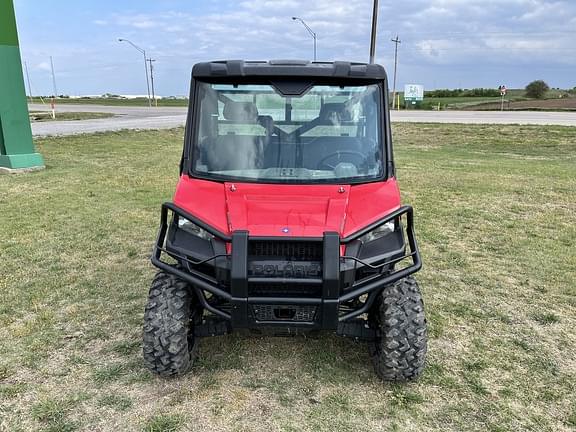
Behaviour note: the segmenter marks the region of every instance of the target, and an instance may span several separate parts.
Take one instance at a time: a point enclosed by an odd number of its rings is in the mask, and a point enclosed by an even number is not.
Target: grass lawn
[[[34,122],[59,121],[84,120],[93,119],[97,119],[113,117],[115,115],[110,113],[92,112],[57,112],[55,120],[52,117],[52,113],[45,111],[30,111],[30,119]]]
[[[407,109],[434,110],[438,109],[438,105],[440,105],[440,109],[444,110],[448,109],[452,110],[457,109],[474,109],[475,106],[484,104],[500,102],[500,97],[425,97],[423,101],[417,103],[417,105],[408,104],[406,107],[403,94],[400,94],[400,105],[401,109]]]
[[[439,104],[442,110],[448,109],[457,110],[464,110],[487,109],[500,110],[501,97],[474,97],[466,96],[444,97],[433,97],[425,96],[424,101],[419,104],[416,109],[433,110],[437,109]],[[521,89],[509,89],[505,97],[505,109],[513,108],[515,103],[525,103],[531,108],[533,103],[537,105],[542,104],[542,109],[535,108],[527,110],[538,110],[555,111],[554,103],[556,103],[561,95],[565,101],[568,91],[552,89],[547,92],[546,99],[531,99],[526,97],[525,90]],[[404,95],[402,91],[400,94],[400,106],[404,109]],[[547,107],[547,102],[552,102],[552,107]],[[407,109],[414,109],[411,105]],[[513,105],[508,105],[510,101]]]
[[[0,176],[0,430],[12,431],[336,431],[571,431],[576,426],[576,128],[565,127],[395,124],[396,162],[405,202],[415,206],[417,231],[425,268],[418,276],[425,297],[430,333],[428,365],[420,381],[406,385],[383,384],[375,377],[364,345],[329,335],[319,338],[265,338],[234,335],[202,340],[200,359],[192,374],[176,379],[159,379],[143,369],[140,352],[142,315],[148,287],[155,272],[148,260],[158,223],[160,203],[171,198],[176,181],[183,130],[112,133],[38,140],[38,149],[46,158],[47,170],[24,175]]]
[[[501,99],[500,97],[425,97],[423,102],[420,102],[420,105],[415,108],[417,109],[432,110],[437,109],[439,104],[441,110],[450,109],[450,110],[467,109],[474,109],[475,106],[491,103],[500,103]],[[505,99],[510,101],[525,100],[525,97],[508,95]],[[405,103],[402,95],[400,98],[400,107],[405,108]],[[413,105],[409,105],[407,109],[414,109]]]

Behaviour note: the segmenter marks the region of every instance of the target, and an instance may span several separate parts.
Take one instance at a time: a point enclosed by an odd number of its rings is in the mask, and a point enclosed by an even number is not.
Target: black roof
[[[383,66],[376,64],[356,63],[340,61],[328,62],[312,62],[304,60],[281,60],[259,61],[227,60],[225,61],[218,61],[197,63],[193,68],[192,75],[196,78],[220,78],[281,77],[343,79],[379,80],[387,79]]]

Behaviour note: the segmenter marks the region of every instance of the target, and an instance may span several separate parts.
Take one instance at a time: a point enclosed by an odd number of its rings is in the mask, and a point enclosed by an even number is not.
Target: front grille
[[[254,317],[257,321],[283,321],[306,322],[313,322],[317,311],[317,306],[305,305],[253,305],[251,306]]]
[[[316,284],[293,284],[271,283],[249,283],[248,289],[249,291],[249,296],[256,297],[321,297],[322,293],[322,285]]]
[[[253,240],[249,242],[248,254],[253,257],[258,257],[262,258],[267,257],[277,259],[283,259],[287,261],[322,261],[323,251],[323,242],[319,241],[281,241]]]

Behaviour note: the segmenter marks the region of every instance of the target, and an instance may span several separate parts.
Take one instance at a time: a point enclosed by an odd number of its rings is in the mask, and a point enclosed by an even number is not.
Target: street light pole
[[[378,6],[378,0],[374,0],[373,3],[372,27],[371,36],[371,41],[369,59],[369,63],[374,63],[375,58],[376,38],[377,28]]]
[[[317,59],[317,36],[315,32],[308,26],[302,18],[297,17],[293,16],[292,19],[296,21],[300,21],[313,38],[314,44],[314,55],[313,57],[315,63]]]
[[[33,100],[32,91],[29,73],[28,68],[26,60],[24,63],[27,80],[29,93],[30,103],[33,103]]]
[[[146,78],[147,88],[147,94],[149,105],[150,108],[152,106],[150,94],[150,86],[148,74],[148,67],[146,54],[145,50],[139,47],[129,40],[121,38],[118,39],[119,42],[126,42],[133,46],[136,49],[142,54],[143,54],[144,60]]]

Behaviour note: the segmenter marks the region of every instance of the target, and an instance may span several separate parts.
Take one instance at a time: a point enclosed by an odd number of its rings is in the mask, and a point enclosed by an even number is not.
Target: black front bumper
[[[308,330],[335,330],[340,334],[371,339],[373,331],[365,324],[365,316],[376,298],[386,286],[419,270],[421,262],[414,234],[412,207],[404,206],[355,234],[343,239],[335,232],[325,232],[323,238],[251,237],[247,231],[236,231],[230,236],[220,233],[170,202],[162,206],[160,230],[152,257],[152,263],[161,270],[171,273],[190,283],[202,304],[212,317],[203,332],[207,335],[221,333],[234,329],[276,329],[290,334]],[[396,230],[379,244],[363,248],[361,236],[391,221],[396,221]],[[178,218],[185,218],[214,236],[210,241],[196,238],[178,229]],[[164,259],[164,253],[170,257],[171,263]],[[169,221],[168,213],[174,214]],[[219,320],[223,325],[213,324]],[[341,255],[342,246],[346,252]]]

